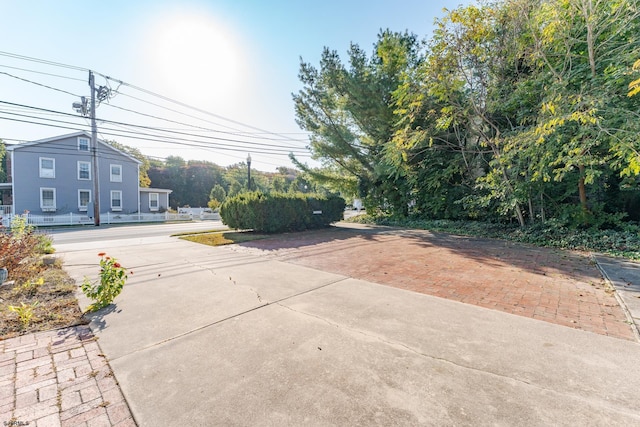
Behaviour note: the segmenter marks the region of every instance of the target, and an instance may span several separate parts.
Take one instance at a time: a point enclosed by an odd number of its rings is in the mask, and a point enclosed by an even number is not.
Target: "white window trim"
[[[78,180],[86,181],[90,181],[92,178],[91,162],[85,161],[78,161],[77,164],[77,176]],[[88,166],[89,177],[87,178],[81,178],[80,175],[81,170],[80,169],[80,165],[82,164],[87,164]]]
[[[40,157],[39,160],[39,177],[42,178],[52,179],[55,178],[55,158]],[[53,164],[52,175],[53,176],[47,176],[43,174],[43,171],[49,171],[49,169],[43,169],[42,166],[42,161],[45,160],[51,160]]]
[[[83,137],[78,137],[77,140],[77,145],[78,151],[89,152],[91,151],[91,141],[89,138]],[[81,150],[80,145],[80,141],[82,140],[87,140],[87,150]]]
[[[149,210],[153,212],[159,210],[159,193],[149,193]],[[157,202],[156,206],[152,206],[152,196],[155,196],[156,198],[156,202]]]
[[[111,210],[114,211],[122,211],[122,203],[123,205],[122,196],[122,191],[120,190],[111,190],[110,195],[110,200]],[[114,194],[117,194],[115,193],[119,193],[120,206],[115,206],[114,208],[113,202],[114,198]]]
[[[87,210],[87,206],[82,206],[81,203],[81,193],[84,192],[88,192],[89,194],[89,198],[88,203],[91,203],[92,201],[92,197],[91,190],[79,189],[78,192],[78,210],[82,212],[86,212]]]
[[[118,164],[110,164],[110,181],[113,182],[122,182],[122,174],[123,170],[122,165]],[[121,174],[117,175],[113,175],[113,168],[114,166],[119,168]]]
[[[54,188],[42,187],[40,189],[40,196],[39,194],[40,202],[40,207],[43,212],[55,212],[57,204],[56,203],[56,189]],[[45,191],[52,191],[53,195],[53,206],[44,206],[43,192]]]

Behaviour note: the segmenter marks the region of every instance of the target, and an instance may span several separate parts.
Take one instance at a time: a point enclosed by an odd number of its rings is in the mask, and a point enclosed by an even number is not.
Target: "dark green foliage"
[[[371,56],[354,44],[343,62],[336,51],[325,48],[317,67],[303,61],[300,68],[301,91],[294,95],[298,124],[311,133],[310,150],[323,166],[312,170],[299,165],[313,181],[338,181],[343,194],[362,199],[369,213],[382,212],[405,218],[413,214],[423,219],[477,220],[519,224],[522,228],[551,221],[574,232],[595,229],[620,229],[627,222],[640,220],[640,174],[638,102],[640,95],[632,96],[640,68],[640,0],[596,1],[570,0],[501,0],[468,5],[447,11],[434,25],[433,35],[422,44],[410,33],[381,32]]]
[[[623,225],[617,230],[598,230],[593,228],[586,230],[568,228],[562,222],[554,220],[523,227],[519,227],[515,222],[510,224],[475,221],[449,220],[425,220],[413,218],[404,218],[384,216],[374,217],[366,215],[353,217],[350,221],[354,222],[423,229],[435,232],[442,232],[461,235],[496,238],[543,247],[550,247],[571,250],[598,252],[614,256],[619,256],[640,261],[640,226],[629,223]]]
[[[333,222],[342,220],[345,202],[342,198],[333,196],[327,197],[316,195],[273,193],[267,194],[260,192],[247,192],[229,198],[221,205],[220,212],[223,223],[234,229],[250,229],[257,231],[271,233],[290,231],[298,231],[329,226]]]
[[[173,190],[170,199],[170,207],[174,209],[188,205],[192,207],[202,207],[207,206],[211,189],[216,185],[220,185],[224,188],[223,168],[213,163],[205,161],[192,161],[186,162],[178,156],[169,156],[162,167],[153,167],[148,171],[152,187],[165,188]]]
[[[233,196],[248,190],[248,169],[246,163],[239,163],[223,167],[207,161],[186,161],[178,156],[170,156],[164,161],[153,161],[149,173],[152,187],[171,189],[170,207],[174,209],[185,206],[196,207],[203,207],[209,205],[210,200],[214,199],[222,203],[227,196]],[[291,168],[279,167],[277,172],[266,172],[251,169],[251,190],[267,193],[272,191],[284,192],[326,193],[330,191],[306,179],[300,171]]]
[[[408,177],[387,164],[385,153],[395,146],[394,137],[397,119],[394,115],[397,105],[393,94],[406,78],[406,74],[418,61],[419,41],[415,35],[407,32],[397,33],[387,30],[380,33],[373,53],[369,55],[355,43],[350,46],[347,63],[343,62],[336,51],[324,48],[318,69],[305,61],[301,63],[299,76],[304,88],[293,96],[295,104],[297,121],[301,128],[312,133],[310,147],[316,156],[323,159],[323,168],[312,170],[293,158],[294,163],[317,182],[330,185],[346,194],[372,201],[367,205],[383,206],[394,212],[407,213],[410,200]]]

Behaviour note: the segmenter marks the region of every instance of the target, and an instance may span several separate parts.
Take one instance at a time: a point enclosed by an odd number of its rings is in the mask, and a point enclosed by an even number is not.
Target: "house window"
[[[56,188],[40,188],[40,207],[43,212],[52,212],[56,210]]]
[[[79,211],[86,212],[87,210],[88,205],[91,201],[91,191],[89,190],[78,190],[78,205]]]
[[[122,209],[122,191],[118,190],[113,190],[109,193],[111,194],[110,198],[111,202],[111,210],[114,211],[121,211]]]
[[[91,167],[90,162],[80,161],[77,162],[78,166],[78,180],[91,180]]]
[[[88,152],[89,150],[89,139],[87,138],[79,137],[78,140],[78,150],[80,151],[84,151]]]
[[[122,165],[112,164],[110,166],[110,181],[113,182],[122,182]]]
[[[158,211],[159,209],[159,193],[149,193],[149,207],[150,211]]]
[[[40,157],[39,162],[39,174],[40,178],[55,178],[55,159],[49,158]]]

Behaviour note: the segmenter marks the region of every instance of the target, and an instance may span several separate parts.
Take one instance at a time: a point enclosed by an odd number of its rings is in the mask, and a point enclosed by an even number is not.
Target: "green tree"
[[[272,180],[271,185],[274,191],[279,192],[283,192],[281,193],[287,192],[289,185],[288,187],[287,183],[285,179],[282,175],[275,175]]]
[[[168,188],[173,190],[171,201],[175,208],[176,208],[188,205],[185,195],[187,191],[186,177],[185,176],[184,171],[186,167],[186,163],[184,159],[178,156],[169,156],[166,160],[166,167],[164,173],[170,184]]]
[[[457,178],[462,170],[463,182],[475,181],[474,191],[460,200],[467,210],[489,210],[504,216],[514,216],[522,226],[526,220],[546,219],[549,204],[554,215],[568,215],[586,225],[598,223],[594,216],[605,201],[605,210],[613,211],[619,207],[610,204],[625,179],[639,173],[636,137],[638,124],[627,92],[629,83],[628,71],[638,56],[638,5],[636,0],[609,2],[594,0],[510,0],[460,8],[449,12],[438,23],[418,79],[407,81],[398,93],[400,119],[406,126],[397,136],[398,145],[408,173],[416,170],[408,161],[413,149],[423,147],[427,150],[458,146],[458,156],[449,156],[440,163],[431,154],[425,158],[434,173],[419,172],[418,183],[428,183],[427,194],[443,186],[447,176]],[[424,119],[434,114],[435,127]],[[417,194],[423,194],[423,188],[417,187]],[[576,200],[581,210],[573,209]]]
[[[220,205],[220,204],[224,202],[226,198],[226,192],[224,188],[220,184],[216,184],[211,190],[209,195],[209,199],[208,206],[213,209],[217,209]]]
[[[226,192],[223,187],[219,184],[216,184],[212,189],[210,193],[210,199],[214,199],[219,201],[220,202],[224,202],[226,198]]]
[[[186,187],[184,191],[184,203],[188,204],[193,207],[198,206],[206,206],[208,202],[211,189],[217,184],[223,184],[223,168],[210,162],[204,161],[189,161],[183,172],[184,174]]]
[[[229,187],[228,196],[234,196],[241,193],[246,190],[246,186],[244,186],[238,181],[234,179],[230,182]]]
[[[231,187],[236,181],[240,186],[242,188],[247,188],[248,173],[248,169],[247,164],[243,162],[239,162],[239,163],[227,166],[224,172],[224,179],[227,184],[228,182],[228,189],[227,193],[230,197],[232,195],[231,191]],[[251,171],[253,176],[258,172],[255,169]],[[233,193],[234,195],[238,193]]]
[[[436,24],[436,30],[430,45],[427,73],[429,93],[436,97],[441,105],[437,122],[440,128],[457,129],[456,138],[469,175],[477,182],[473,192],[463,200],[471,209],[496,211],[500,214],[515,217],[521,226],[525,224],[523,205],[528,197],[529,185],[521,168],[523,162],[509,155],[518,153],[508,148],[519,143],[519,135],[534,119],[527,115],[529,97],[522,99],[517,109],[520,113],[509,110],[509,103],[514,101],[513,94],[521,95],[524,91],[518,89],[521,82],[527,75],[526,66],[519,55],[520,24],[518,15],[508,12],[504,5],[491,4],[483,6],[466,6],[452,11]]]
[[[630,82],[628,86],[629,90],[627,96],[631,97],[637,95],[640,91],[640,78],[638,78]],[[633,73],[637,73],[640,69],[640,60],[637,60],[634,64],[632,68]]]
[[[352,44],[348,53],[348,67],[343,64],[337,52],[325,48],[321,57],[319,69],[302,61],[299,76],[304,88],[293,96],[295,104],[297,121],[302,128],[312,133],[310,144],[314,157],[323,163],[323,168],[312,170],[294,159],[294,163],[317,182],[331,183],[349,192],[357,192],[369,199],[371,204],[383,207],[389,206],[393,212],[406,212],[411,195],[404,176],[395,172],[384,160],[386,152],[392,144],[396,120],[394,116],[394,92],[402,82],[406,71],[419,61],[419,42],[414,34],[385,31],[380,33],[373,54],[369,57],[358,45]]]
[[[639,3],[635,0],[623,0],[612,2],[593,0],[556,0],[545,2],[532,14],[531,33],[537,47],[535,54],[539,64],[539,77],[543,83],[546,95],[540,109],[535,143],[543,147],[550,170],[546,178],[559,182],[566,181],[574,183],[580,208],[574,216],[584,225],[592,225],[601,211],[612,211],[600,188],[604,185],[620,186],[621,177],[638,175],[640,168],[637,145],[637,105],[628,96],[629,72],[640,52],[640,41],[637,36],[640,31]]]

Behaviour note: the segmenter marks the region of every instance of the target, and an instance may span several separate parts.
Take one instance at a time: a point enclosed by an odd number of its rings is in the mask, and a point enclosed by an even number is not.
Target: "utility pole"
[[[94,226],[100,226],[100,205],[99,182],[98,152],[97,129],[95,113],[96,107],[96,97],[95,78],[93,73],[90,69],[89,74],[89,84],[91,92],[90,110],[91,124],[91,136],[92,158],[93,170],[94,192],[93,202],[94,212]]]

